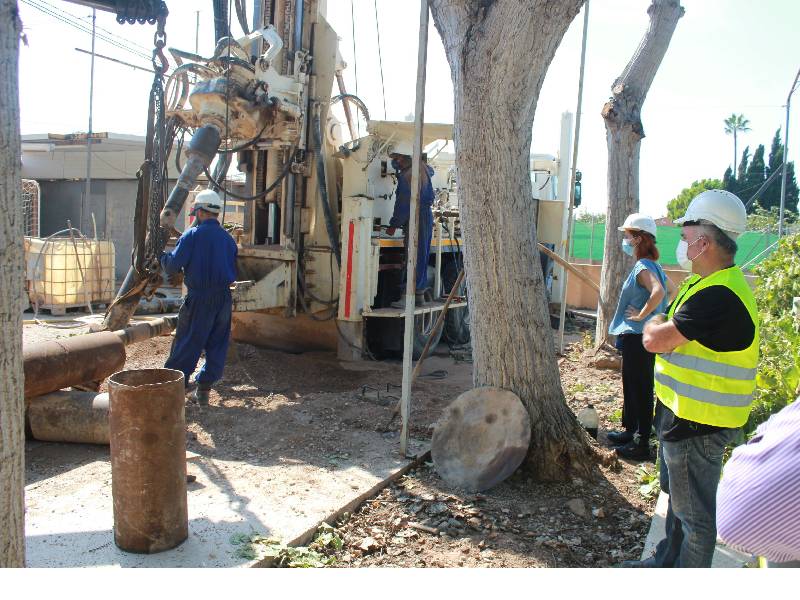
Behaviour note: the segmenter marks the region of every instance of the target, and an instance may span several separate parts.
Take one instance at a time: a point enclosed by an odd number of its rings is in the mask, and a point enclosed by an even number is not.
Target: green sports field
[[[598,223],[594,225],[594,235],[592,236],[592,223],[576,222],[573,235],[571,256],[575,259],[588,260],[590,240],[592,240],[591,259],[597,261],[602,261],[605,230],[605,223]],[[757,232],[746,232],[740,236],[737,241],[739,248],[736,257],[736,263],[741,265],[751,260],[761,253],[777,239],[776,235]],[[661,255],[660,262],[665,265],[676,265],[675,250],[680,238],[680,227],[658,226],[657,246]],[[766,253],[755,261],[756,263],[769,255]],[[622,234],[615,231],[621,241]]]

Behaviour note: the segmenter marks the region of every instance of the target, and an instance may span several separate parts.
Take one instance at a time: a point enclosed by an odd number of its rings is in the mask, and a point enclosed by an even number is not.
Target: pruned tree
[[[601,280],[601,306],[598,310],[596,337],[598,343],[605,338],[624,279],[631,265],[622,250],[619,236],[614,234],[627,215],[639,211],[639,157],[641,140],[645,136],[640,114],[647,94],[668,47],[678,22],[685,12],[678,0],[653,0],[647,11],[650,19],[649,26],[639,46],[622,73],[612,84],[612,96],[604,105],[601,113],[606,127],[608,153],[607,187],[608,191],[607,224]]]
[[[24,417],[22,349],[22,308],[21,295],[24,288],[23,253],[23,220],[22,216],[18,76],[18,52],[21,27],[16,0],[0,0],[0,266],[0,377],[0,567],[24,567]]]
[[[523,400],[531,419],[532,433],[527,463],[536,478],[557,481],[573,475],[589,475],[594,462],[588,439],[565,403],[558,370],[537,246],[529,162],[534,114],[545,73],[564,34],[583,4],[583,0],[431,0],[432,16],[443,43],[451,71],[455,103],[454,138],[468,295],[473,317],[471,325],[474,364],[473,377],[475,386],[494,386],[513,391]]]

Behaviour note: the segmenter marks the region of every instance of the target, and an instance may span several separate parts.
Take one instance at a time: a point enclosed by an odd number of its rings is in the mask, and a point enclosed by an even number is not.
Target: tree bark
[[[463,0],[431,0],[433,19],[443,41],[453,80],[455,106],[454,137],[467,287],[472,318],[473,380],[476,386],[495,386],[512,391],[521,398],[531,418],[532,438],[526,463],[540,480],[561,480],[575,475],[590,476],[595,461],[588,439],[564,400],[556,359],[536,241],[536,232],[529,169],[533,117],[546,71],[565,32],[584,0],[477,1]]]
[[[601,297],[603,306],[598,308],[596,339],[598,344],[605,339],[624,279],[632,267],[632,260],[623,253],[617,229],[629,214],[639,211],[639,156],[641,139],[645,136],[640,115],[645,98],[668,47],[678,21],[685,13],[678,0],[653,0],[647,12],[650,17],[649,27],[636,51],[619,78],[612,84],[612,96],[604,106],[601,113],[606,125],[608,153],[608,201],[603,264],[601,274]]]
[[[24,233],[22,209],[18,82],[18,50],[21,28],[16,0],[0,0],[0,266],[0,398],[0,567],[24,567],[24,417],[22,347],[22,296],[24,286],[23,255],[23,237]]]

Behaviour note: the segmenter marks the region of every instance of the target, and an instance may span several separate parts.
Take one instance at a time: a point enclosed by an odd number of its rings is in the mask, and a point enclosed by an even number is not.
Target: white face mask
[[[692,244],[688,244],[685,240],[680,240],[676,249],[676,258],[680,266],[687,271],[692,272],[693,266],[693,259],[688,259],[688,248],[699,240],[702,236],[696,239]],[[701,252],[694,258],[696,259],[703,252]]]

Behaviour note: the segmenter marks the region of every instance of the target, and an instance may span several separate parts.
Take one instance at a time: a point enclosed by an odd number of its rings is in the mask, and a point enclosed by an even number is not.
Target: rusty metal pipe
[[[40,441],[99,444],[109,445],[109,424],[108,420],[109,402],[109,393],[102,393],[78,391],[59,391],[31,399],[27,407],[26,418],[33,438]]]
[[[176,327],[177,317],[166,317],[161,319],[136,324],[131,327],[113,332],[98,332],[23,346],[25,383],[24,392],[26,400],[68,387],[101,380],[124,367],[126,357],[125,346],[157,336],[167,334]]]
[[[181,372],[169,369],[145,369],[117,372],[109,378],[110,407],[109,418],[115,544],[122,550],[140,553],[155,553],[173,548],[188,538],[188,517],[186,477],[184,393],[184,377]]]
[[[114,332],[123,342],[126,346],[150,339],[159,336],[168,334],[176,328],[177,324],[177,317],[164,317],[162,318],[140,322],[123,329]]]
[[[38,343],[23,347],[25,385],[24,386],[25,400],[71,386],[104,379],[109,375],[123,368],[126,358],[125,345],[120,336],[113,332],[100,332]]]

